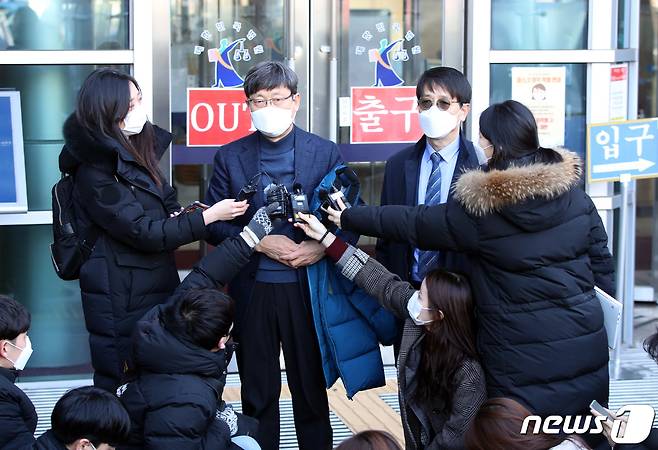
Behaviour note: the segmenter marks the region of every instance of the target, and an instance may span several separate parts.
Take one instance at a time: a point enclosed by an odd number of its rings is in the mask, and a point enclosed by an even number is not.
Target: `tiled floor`
[[[348,399],[340,381],[328,391],[331,414],[330,418],[334,432],[334,445],[356,432],[368,429],[381,429],[389,431],[402,443],[403,437],[399,416],[399,406],[397,400],[397,384],[395,378],[395,368],[388,366],[386,372],[387,382],[386,386],[357,394],[352,401]],[[658,366],[639,348],[627,349],[622,353],[622,378],[610,382],[610,408],[615,409],[623,405],[635,403],[650,404],[658,411]],[[35,403],[39,417],[37,435],[50,427],[50,415],[54,404],[61,395],[69,389],[90,383],[90,379],[89,380],[31,383],[18,384]],[[297,448],[290,393],[286,384],[285,371],[282,375],[283,386],[280,400],[281,416],[281,449],[293,449]],[[239,411],[241,410],[239,381],[238,375],[230,374],[223,398]],[[658,426],[658,417],[654,425]]]
[[[352,401],[348,399],[340,381],[328,391],[331,414],[330,418],[334,432],[334,443],[337,444],[354,433],[367,429],[383,429],[389,431],[402,443],[403,437],[400,421],[395,367],[389,365],[384,369],[387,381],[386,386],[357,394]],[[635,312],[636,336],[635,334],[636,348],[623,349],[616,379],[611,379],[610,390],[610,409],[615,409],[622,405],[635,403],[650,404],[658,411],[658,365],[648,357],[641,346],[642,340],[654,330],[657,323],[658,306],[649,304],[637,307]],[[50,415],[55,402],[69,389],[80,386],[90,384],[92,380],[74,380],[70,381],[36,382],[19,383],[20,387],[27,393],[34,403],[39,417],[37,436],[50,427]],[[282,372],[282,390],[280,403],[281,413],[281,449],[297,449],[290,392],[288,391],[286,374]],[[228,378],[223,398],[240,410],[240,381],[237,374],[231,373]],[[658,426],[658,418],[653,426]],[[393,358],[386,357],[387,362]]]

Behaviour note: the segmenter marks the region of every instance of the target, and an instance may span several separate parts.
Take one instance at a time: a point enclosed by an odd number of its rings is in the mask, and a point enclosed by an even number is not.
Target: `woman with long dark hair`
[[[520,433],[525,419],[532,414],[524,407],[513,399],[503,398],[493,398],[486,401],[479,410],[466,435],[465,450],[489,450],[493,449],[516,450],[589,450],[588,446],[579,438],[575,436],[569,436],[562,434],[546,434],[542,432],[535,434],[530,432],[525,434]]]
[[[608,351],[602,311],[594,292],[595,285],[614,296],[614,266],[607,244],[608,239],[595,205],[582,188],[582,161],[578,155],[564,149],[543,148],[539,145],[536,124],[531,112],[521,104],[512,100],[490,106],[480,117],[480,145],[491,157],[487,168],[465,172],[453,186],[455,202],[437,206],[417,206],[354,207],[343,211],[329,210],[331,219],[345,230],[388,239],[406,241],[421,249],[457,251],[467,256],[470,263],[469,277],[473,286],[477,317],[477,345],[486,376],[489,397],[508,397],[517,399],[533,413],[544,416],[588,414],[590,401],[595,400],[605,406],[608,400]]]
[[[471,291],[468,279],[461,275],[447,271],[435,270],[428,273],[421,284],[420,290],[416,291],[410,283],[402,281],[374,259],[329,232],[315,216],[300,214],[305,223],[294,223],[310,237],[317,240],[326,247],[326,254],[334,261],[345,276],[377,300],[405,323],[398,358],[398,390],[402,422],[407,449],[463,449],[463,436],[479,407],[486,399],[484,374],[478,360],[475,343],[475,329]]]
[[[173,252],[178,246],[205,238],[207,224],[220,220],[229,220],[245,212],[248,204],[231,200],[219,202],[205,210],[182,213],[175,192],[158,169],[158,162],[171,140],[171,134],[148,122],[138,83],[133,77],[112,69],[100,69],[93,72],[84,82],[79,92],[76,110],[64,123],[65,146],[60,155],[60,170],[74,176],[74,202],[77,224],[86,236],[97,235],[93,250],[80,271],[80,285],[86,325],[90,335],[90,345],[95,385],[113,392],[128,379],[133,368],[130,338],[137,320],[148,310],[167,299],[179,283]]]

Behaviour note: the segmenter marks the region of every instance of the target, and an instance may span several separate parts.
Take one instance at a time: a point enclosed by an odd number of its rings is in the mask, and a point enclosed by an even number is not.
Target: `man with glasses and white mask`
[[[32,403],[25,393],[14,384],[19,371],[23,370],[32,353],[32,348],[30,340],[27,334],[31,321],[30,314],[24,306],[11,298],[0,295],[0,449],[18,449],[31,448],[35,441],[34,434],[37,424],[37,414]]]
[[[424,134],[417,143],[405,148],[387,160],[380,205],[402,205],[439,204],[452,201],[451,187],[464,170],[478,167],[480,162],[474,144],[463,136],[461,128],[470,111],[471,87],[464,74],[451,67],[435,67],[424,72],[419,79],[416,88],[420,126]],[[418,289],[425,274],[435,268],[467,273],[468,265],[463,256],[447,252],[423,251],[413,248],[409,244],[379,239],[376,248],[376,259],[392,272]],[[399,324],[399,338],[404,324]],[[399,339],[395,348],[397,354]]]
[[[250,262],[229,285],[229,293],[236,302],[236,314],[234,336],[237,343],[237,360],[241,378],[241,396],[244,414],[259,419],[258,442],[264,450],[279,449],[279,397],[281,389],[279,354],[283,350],[288,383],[292,397],[296,431],[300,449],[329,449],[333,446],[327,397],[318,344],[312,317],[305,267],[319,261],[324,255],[323,247],[314,241],[308,240],[287,221],[281,221],[271,234],[260,241]],[[211,226],[208,240],[212,245],[239,233],[256,210],[266,203],[265,189],[272,184],[285,186],[290,193],[294,185],[299,184],[309,199],[323,177],[341,161],[336,144],[298,128],[293,121],[302,101],[297,90],[298,77],[290,68],[279,62],[268,61],[256,65],[245,76],[244,89],[256,132],[222,147],[215,155],[213,173],[206,200],[212,204],[223,199],[237,197],[242,187],[251,183],[256,185],[256,193],[249,201],[249,209],[244,216]]]

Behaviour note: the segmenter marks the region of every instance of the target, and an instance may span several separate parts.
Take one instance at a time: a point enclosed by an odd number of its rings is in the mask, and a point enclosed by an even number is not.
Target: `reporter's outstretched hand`
[[[237,202],[233,199],[224,199],[211,206],[203,212],[204,221],[206,225],[219,221],[229,221],[244,214],[249,206],[246,200]]]
[[[327,214],[330,221],[340,228],[341,224],[341,217],[343,210],[347,209],[342,199],[338,198],[337,203],[340,209],[336,210],[331,207],[327,208],[322,208]]]
[[[272,212],[276,211],[279,206],[279,202],[275,202],[269,205],[264,206],[258,209],[250,221],[246,228],[253,232],[257,236],[259,240],[263,238],[272,231],[273,227],[270,217],[269,217]]]
[[[298,213],[299,217],[306,223],[295,222],[294,225],[296,227],[302,229],[307,236],[317,241],[319,241],[328,229],[317,219],[316,215],[310,214]]]
[[[311,214],[298,213],[299,217],[306,222],[305,223],[295,222],[294,226],[303,230],[307,236],[317,241],[326,248],[330,246],[337,237],[332,233],[328,232],[327,228],[313,215]]]

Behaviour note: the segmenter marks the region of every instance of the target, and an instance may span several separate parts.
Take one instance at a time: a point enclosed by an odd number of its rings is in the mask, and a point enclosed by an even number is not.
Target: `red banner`
[[[351,116],[351,143],[399,143],[416,142],[423,134],[418,121],[417,102],[415,91],[416,87],[352,87],[351,103],[352,107]]]
[[[220,146],[245,136],[254,131],[249,110],[243,89],[193,88],[189,88],[187,100],[187,146]]]

